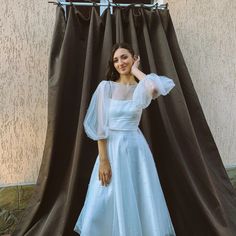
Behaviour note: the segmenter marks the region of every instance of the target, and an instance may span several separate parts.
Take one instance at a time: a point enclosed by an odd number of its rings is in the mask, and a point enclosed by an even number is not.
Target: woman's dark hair
[[[115,68],[114,65],[113,61],[113,57],[115,52],[118,48],[122,48],[127,49],[131,54],[133,58],[134,56],[134,51],[132,47],[127,43],[125,42],[121,42],[123,43],[117,43],[113,45],[112,50],[108,63],[107,71],[106,76],[107,80],[110,80],[115,81],[119,79],[119,74]]]

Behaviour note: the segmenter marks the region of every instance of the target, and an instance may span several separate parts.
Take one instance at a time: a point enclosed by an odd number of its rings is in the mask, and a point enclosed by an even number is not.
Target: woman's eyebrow
[[[125,55],[127,54],[122,54],[120,57],[124,56]],[[118,57],[114,57],[113,60],[117,58]]]

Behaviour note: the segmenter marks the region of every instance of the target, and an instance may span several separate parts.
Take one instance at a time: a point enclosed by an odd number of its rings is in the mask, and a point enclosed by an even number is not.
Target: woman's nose
[[[118,65],[122,65],[123,64],[123,60],[121,59],[118,60]]]

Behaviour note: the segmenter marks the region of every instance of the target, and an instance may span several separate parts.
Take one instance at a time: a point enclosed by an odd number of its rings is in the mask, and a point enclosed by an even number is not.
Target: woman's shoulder
[[[111,82],[107,80],[103,80],[99,82],[98,87],[99,88],[103,88],[107,87],[110,83]]]
[[[100,81],[99,85],[104,85],[109,83],[109,81],[107,80],[103,80],[101,81]]]
[[[102,91],[106,92],[104,91],[108,92],[110,89],[109,90],[110,86],[110,81],[106,80],[102,80],[102,82],[101,80],[97,86],[97,90],[102,92]]]

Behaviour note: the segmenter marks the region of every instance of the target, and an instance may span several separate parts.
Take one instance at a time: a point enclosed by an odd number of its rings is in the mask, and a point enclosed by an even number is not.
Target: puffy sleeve
[[[174,81],[171,79],[165,76],[159,76],[155,73],[151,73],[151,74],[146,75],[144,79],[140,80],[140,81],[134,91],[133,95],[133,99],[137,107],[143,109],[147,107],[151,102],[152,99],[155,99],[161,95],[167,95],[170,91],[175,85]],[[153,89],[157,91],[153,95]]]
[[[106,139],[108,136],[108,113],[109,99],[108,92],[109,90],[108,85],[108,81],[102,80],[96,89],[92,97],[83,123],[85,131],[88,137],[96,141],[100,139]]]

